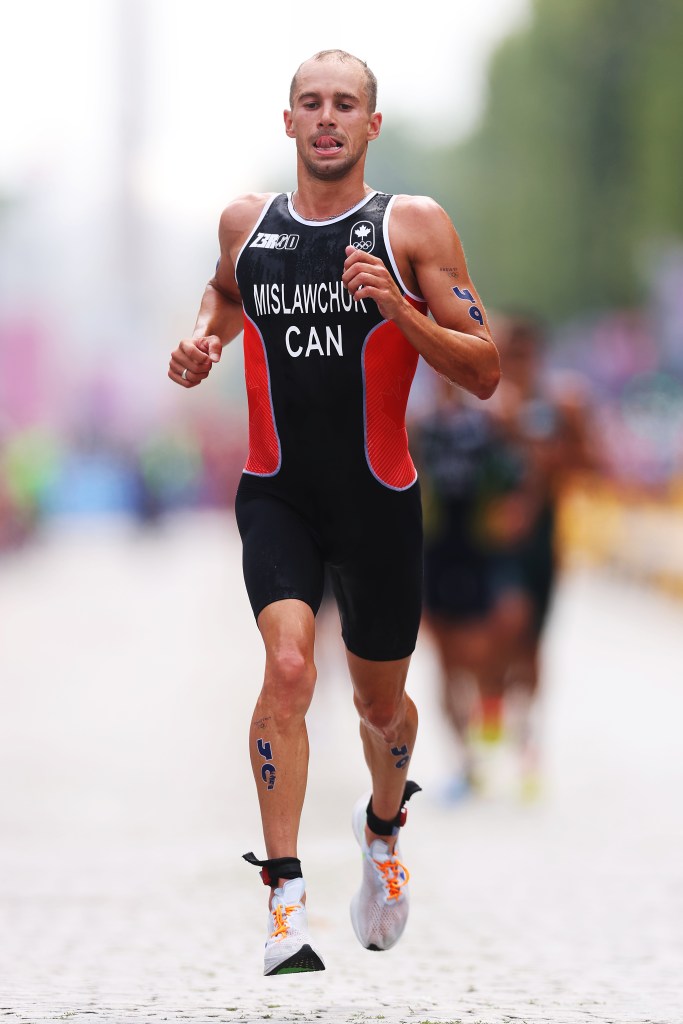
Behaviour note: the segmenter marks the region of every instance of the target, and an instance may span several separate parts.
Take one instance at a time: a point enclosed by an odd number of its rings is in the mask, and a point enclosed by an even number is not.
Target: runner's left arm
[[[409,288],[413,287],[426,301],[433,318],[426,317],[403,296],[383,262],[376,257],[349,247],[342,280],[353,296],[374,299],[384,317],[394,321],[408,340],[439,374],[482,399],[491,397],[501,376],[498,352],[492,339],[485,310],[470,278],[462,246],[456,231],[446,212],[433,200],[426,197],[397,197],[391,221],[391,241],[396,260]]]

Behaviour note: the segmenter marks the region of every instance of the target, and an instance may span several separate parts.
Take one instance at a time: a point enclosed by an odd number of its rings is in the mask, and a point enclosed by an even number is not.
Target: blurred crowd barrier
[[[236,363],[234,391],[174,404],[165,416],[136,406],[134,413],[117,401],[104,401],[101,381],[83,382],[82,393],[72,396],[65,411],[56,412],[44,398],[30,402],[31,366],[7,362],[0,425],[0,553],[26,545],[54,520],[115,515],[151,528],[178,510],[215,508],[230,510],[247,452],[247,415]],[[615,312],[590,324],[582,323],[556,334],[545,349],[550,372],[585,399],[588,443],[591,448],[591,471],[570,477],[562,490],[557,537],[562,562],[602,566],[683,597],[683,366],[678,327],[655,339],[645,315]],[[434,401],[434,375],[426,367],[426,375],[417,377],[413,396],[428,409]],[[113,376],[106,386],[116,399],[121,386]],[[5,355],[18,347],[6,337]],[[36,362],[35,377],[46,362],[44,355]]]
[[[617,481],[592,477],[576,481],[568,488],[561,501],[558,528],[559,553],[563,564],[568,566],[580,564],[611,569],[629,579],[655,587],[683,599],[683,476],[674,479],[666,486],[655,490],[621,484]]]
[[[13,550],[31,541],[46,524],[56,519],[120,515],[149,528],[177,510],[197,508],[231,509],[246,450],[245,425],[241,422],[212,420],[158,428],[137,446],[106,436],[59,437],[34,427],[4,439],[0,461],[0,551]],[[683,474],[656,488],[595,474],[588,474],[569,483],[560,499],[557,541],[562,566],[586,565],[607,568],[633,580],[658,587],[683,599]]]
[[[125,431],[103,432],[94,427],[63,434],[35,426],[5,435],[0,450],[0,551],[14,549],[30,542],[47,525],[56,520],[80,520],[107,517],[123,517],[150,528],[172,513],[182,509],[231,508],[246,449],[244,424],[225,417],[212,416],[158,425],[155,429],[143,431],[141,440],[133,441]]]

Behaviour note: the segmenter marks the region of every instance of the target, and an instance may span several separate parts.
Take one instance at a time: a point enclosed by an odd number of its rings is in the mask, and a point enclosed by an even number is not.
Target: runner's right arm
[[[244,241],[253,227],[267,197],[260,194],[250,194],[238,198],[223,211],[219,226],[220,257],[215,274],[206,286],[193,332],[190,338],[181,340],[171,355],[168,373],[169,378],[184,388],[194,388],[207,377],[213,365],[220,360],[222,349],[241,332],[243,324],[242,302],[235,276],[235,260]]]

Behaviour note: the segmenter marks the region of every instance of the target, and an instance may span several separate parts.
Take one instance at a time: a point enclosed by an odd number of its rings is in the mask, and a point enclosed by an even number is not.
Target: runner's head
[[[540,366],[545,345],[545,330],[542,321],[535,314],[515,312],[503,316],[494,332],[500,355],[504,376],[524,390],[531,386]]]
[[[300,65],[293,78],[290,91],[290,109],[283,112],[287,136],[296,140],[299,168],[316,180],[339,181],[353,172],[361,176],[368,143],[379,135],[382,117],[376,110],[376,81],[374,75],[363,61],[341,50],[329,50],[320,52]]]

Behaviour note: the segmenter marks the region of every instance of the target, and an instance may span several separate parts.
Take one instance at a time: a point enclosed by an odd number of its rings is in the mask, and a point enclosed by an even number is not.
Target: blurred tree
[[[505,40],[490,63],[486,106],[479,125],[468,138],[433,148],[416,140],[413,122],[386,122],[379,140],[369,148],[367,181],[388,191],[430,194],[448,210],[460,233],[475,282],[489,308],[533,308],[554,324],[574,315],[640,305],[649,292],[662,255],[683,244],[683,190],[678,179],[683,162],[683,79],[680,68],[683,45],[683,1],[679,0],[534,0],[529,26]],[[281,178],[269,187],[281,188]]]
[[[435,195],[441,186],[441,169],[433,154],[426,148],[415,143],[412,123],[392,121],[383,125],[380,139],[369,146],[366,168],[366,179],[371,186],[378,187],[389,193],[402,193]]]
[[[530,26],[501,45],[490,67],[488,101],[480,126],[469,138],[434,153],[417,151],[392,134],[383,138],[382,175],[407,191],[429,191],[448,208],[462,236],[475,279],[489,307],[533,306],[554,321],[576,313],[638,303],[642,299],[646,280],[645,255],[683,234],[683,194],[678,177],[683,163],[683,76],[679,70],[683,51],[683,5],[680,0],[536,0]]]

